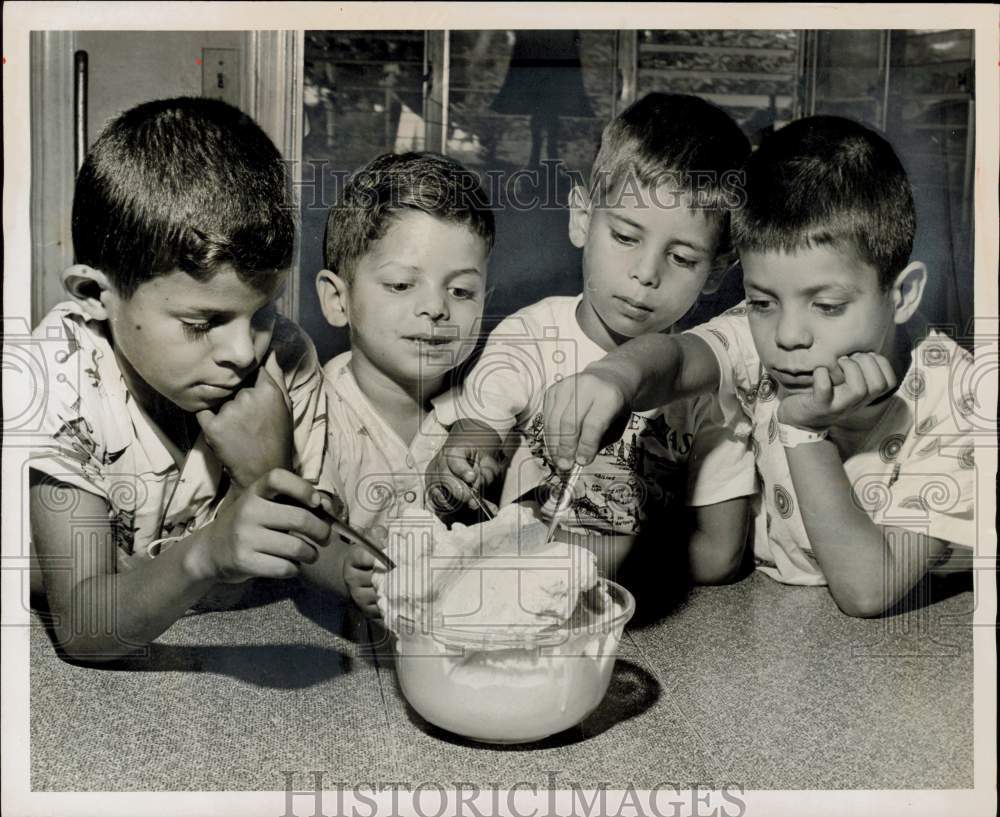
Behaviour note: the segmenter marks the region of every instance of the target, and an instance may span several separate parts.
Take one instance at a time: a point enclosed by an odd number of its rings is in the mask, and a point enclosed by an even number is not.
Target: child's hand
[[[630,398],[620,382],[596,365],[550,386],[545,392],[543,410],[545,443],[550,457],[558,470],[569,471],[575,463],[589,465],[606,442],[621,437],[630,414]]]
[[[290,469],[292,461],[292,433],[291,410],[283,393],[262,365],[258,370],[255,385],[242,388],[215,413],[208,409],[198,412],[196,416],[208,443],[228,471],[233,481],[245,489],[258,478],[272,469]]]
[[[821,431],[828,429],[839,420],[855,411],[868,405],[879,397],[895,388],[897,380],[891,364],[884,356],[870,352],[860,352],[837,359],[841,371],[830,372],[824,367],[817,368],[813,373],[812,390],[792,394],[782,399],[777,414],[779,422],[810,430]]]
[[[345,556],[343,572],[345,582],[348,588],[351,598],[367,618],[376,619],[381,618],[381,612],[377,605],[377,594],[373,582],[373,570],[375,566],[375,560],[367,551],[356,545],[352,545]]]
[[[474,509],[478,507],[474,495],[481,494],[482,490],[493,483],[503,471],[499,460],[503,455],[498,451],[485,451],[478,445],[466,443],[453,443],[449,440],[428,465],[426,476],[429,497],[439,515],[447,516],[455,513],[464,506]]]
[[[252,577],[287,578],[298,575],[300,563],[313,564],[318,558],[318,548],[326,546],[331,526],[308,509],[322,507],[322,497],[309,482],[288,471],[275,469],[257,480],[232,503],[224,506],[211,524],[194,533],[188,560],[188,570],[197,578],[233,583],[242,582]]]

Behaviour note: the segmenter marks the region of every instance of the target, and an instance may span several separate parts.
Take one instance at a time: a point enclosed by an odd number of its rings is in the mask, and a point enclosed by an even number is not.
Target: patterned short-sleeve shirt
[[[911,365],[874,428],[843,463],[856,503],[877,524],[911,530],[969,549],[976,543],[975,498],[976,489],[973,441],[962,414],[975,398],[962,392],[970,383],[971,356],[945,335],[933,329],[913,347]],[[778,439],[776,387],[762,366],[752,341],[745,303],[690,331],[704,340],[713,350],[723,374],[720,388],[736,394],[741,411],[728,418],[733,427],[751,433],[761,491],[755,499],[755,555],[760,570],[785,583],[820,585],[826,583],[806,534],[783,446]]]
[[[644,530],[669,530],[673,514],[687,506],[704,506],[751,494],[754,489],[753,460],[746,435],[740,437],[724,424],[716,396],[708,395],[631,415],[622,437],[605,447],[578,480],[567,528],[582,535],[635,536]],[[545,389],[604,357],[606,352],[583,332],[575,315],[582,296],[546,298],[509,316],[492,332],[481,357],[460,388],[438,402],[438,417],[448,426],[460,417],[480,420],[503,435],[513,429],[521,442],[506,473],[502,504],[532,492],[541,502],[558,480],[544,445],[543,404]]]
[[[40,433],[33,446],[30,468],[106,500],[120,568],[129,569],[136,561],[155,557],[164,541],[180,537],[210,522],[224,490],[223,466],[200,434],[180,469],[127,388],[103,323],[90,318],[76,303],[68,302],[53,307],[33,333],[44,360],[46,393]],[[292,409],[295,471],[315,483],[325,469],[326,417],[321,372],[313,345],[294,323],[279,317],[264,366],[284,392]]]

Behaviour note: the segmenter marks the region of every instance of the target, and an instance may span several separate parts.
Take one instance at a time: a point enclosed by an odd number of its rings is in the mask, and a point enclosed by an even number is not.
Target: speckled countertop
[[[57,658],[41,625],[32,630],[30,783],[35,791],[230,791],[283,790],[283,771],[324,771],[327,781],[464,781],[488,789],[527,780],[544,789],[552,771],[562,787],[651,788],[664,783],[739,785],[745,789],[968,788],[972,786],[973,593],[949,591],[913,612],[876,620],[853,620],[839,613],[825,588],[784,587],[757,573],[732,586],[692,589],[672,611],[626,629],[610,689],[601,706],[580,726],[536,744],[492,748],[453,737],[424,722],[401,699],[391,662],[372,654],[366,624],[329,600],[295,583],[254,585],[237,609],[186,616],[143,656],[101,669],[70,665]]]

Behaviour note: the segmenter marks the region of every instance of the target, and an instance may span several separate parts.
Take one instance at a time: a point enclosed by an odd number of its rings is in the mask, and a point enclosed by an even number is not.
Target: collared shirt
[[[753,493],[755,485],[753,459],[746,436],[739,439],[722,421],[722,413],[713,394],[630,415],[623,436],[599,452],[593,463],[582,470],[566,525],[572,533],[634,537],[644,529],[659,531],[671,524],[671,514],[685,506],[706,506]],[[605,351],[582,331],[575,314],[583,296],[546,298],[509,316],[491,333],[483,353],[460,390],[441,397],[436,405],[439,419],[449,425],[461,417],[478,420],[495,429],[502,439],[512,428],[522,440],[507,471],[501,505],[532,492],[541,503],[558,480],[545,448],[542,411],[545,389],[605,356]]]
[[[328,448],[333,468],[341,484],[351,526],[380,544],[386,541],[388,524],[409,508],[433,508],[426,498],[425,471],[447,437],[448,431],[438,420],[434,410],[426,416],[412,442],[408,446],[379,414],[360,388],[350,366],[351,355],[349,351],[334,358],[323,367],[328,415]]]
[[[119,568],[129,569],[136,561],[155,557],[164,540],[180,537],[210,522],[224,493],[223,466],[200,433],[180,469],[128,389],[102,322],[91,319],[76,303],[65,302],[52,309],[32,334],[44,361],[46,394],[39,438],[34,443],[30,467],[64,483],[104,499],[108,506],[108,518],[97,520],[79,519],[81,532],[89,522],[105,525],[110,521],[117,548]],[[316,483],[325,465],[325,412],[321,373],[313,345],[295,324],[279,316],[264,365],[292,406],[294,470]]]
[[[878,422],[843,463],[856,503],[875,523],[921,533],[964,548],[973,548],[977,537],[975,517],[976,470],[969,417],[975,405],[974,395],[964,392],[974,384],[971,370],[973,359],[950,338],[933,329],[913,347],[910,366],[896,392],[889,398]],[[776,386],[763,368],[753,343],[745,304],[741,304],[691,331],[710,345],[723,372],[720,388],[736,394],[741,409],[727,419],[744,433],[751,433],[762,490],[755,500],[755,552],[758,568],[779,581],[794,584],[820,585],[827,584],[813,551],[802,519],[784,448],[778,439]]]

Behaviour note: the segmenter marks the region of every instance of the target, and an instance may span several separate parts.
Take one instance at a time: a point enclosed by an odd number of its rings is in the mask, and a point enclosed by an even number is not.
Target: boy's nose
[[[254,340],[255,334],[249,324],[241,326],[235,325],[229,327],[230,331],[224,333],[217,346],[215,355],[217,363],[237,369],[247,369],[253,364],[256,358]]]
[[[637,260],[632,270],[632,277],[644,286],[656,286],[659,281],[659,258],[649,254]]]
[[[779,317],[776,329],[775,340],[777,347],[784,349],[806,348],[812,344],[812,335],[806,322],[790,311],[786,310]]]
[[[418,303],[417,314],[421,316],[426,316],[434,321],[447,319],[449,315],[447,300],[444,294],[435,291],[426,293]]]

